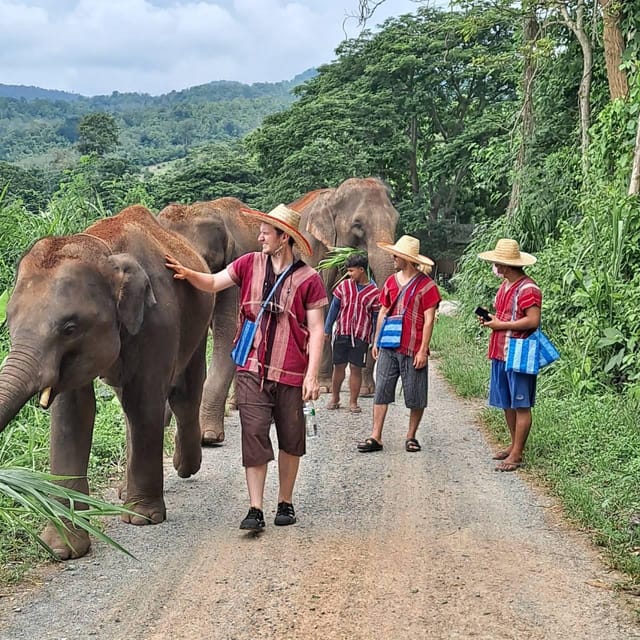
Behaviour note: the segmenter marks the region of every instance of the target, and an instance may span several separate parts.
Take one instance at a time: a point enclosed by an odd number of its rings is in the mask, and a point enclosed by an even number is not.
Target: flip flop
[[[350,407],[350,413],[353,414],[358,414],[362,412],[362,411],[361,407],[357,406],[353,406],[355,407]]]
[[[335,403],[331,402],[326,405],[326,410],[336,410],[340,408],[340,403]]]
[[[505,462],[503,461],[495,467],[494,471],[507,472],[511,472],[515,471],[520,468],[525,466],[525,462]]]
[[[383,449],[383,445],[373,438],[368,438],[363,442],[357,444],[358,451],[363,453],[380,451]]]
[[[410,452],[417,452],[421,451],[421,446],[417,439],[413,438],[410,438],[405,440],[405,451]]]

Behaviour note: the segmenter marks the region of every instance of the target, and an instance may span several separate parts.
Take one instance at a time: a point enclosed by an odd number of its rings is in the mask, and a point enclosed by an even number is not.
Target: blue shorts
[[[491,359],[491,374],[489,390],[489,406],[501,409],[513,409],[530,408],[534,406],[535,402],[537,376],[510,371],[505,371],[505,362],[501,360]]]

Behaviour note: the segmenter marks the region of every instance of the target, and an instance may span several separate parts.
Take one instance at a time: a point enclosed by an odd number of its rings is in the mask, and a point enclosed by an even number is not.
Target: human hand
[[[188,269],[182,265],[179,261],[174,258],[169,254],[165,254],[165,266],[169,269],[174,271],[173,278],[176,279],[186,279],[187,275]]]
[[[317,376],[308,375],[303,379],[302,394],[303,401],[317,400],[320,394],[320,389],[318,380]]]
[[[415,369],[421,369],[425,367],[427,363],[428,359],[428,355],[426,352],[418,351],[414,356],[413,361],[413,365]]]
[[[373,347],[372,345],[371,354],[374,360],[377,360],[378,358],[379,352],[379,348],[374,343]]]

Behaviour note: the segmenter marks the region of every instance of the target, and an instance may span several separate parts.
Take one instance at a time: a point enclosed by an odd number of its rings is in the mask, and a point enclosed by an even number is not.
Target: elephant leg
[[[173,459],[173,464],[180,477],[187,478],[196,473],[200,468],[202,456],[199,411],[205,374],[206,346],[206,335],[171,392],[169,398],[169,404],[176,418],[177,426]]]
[[[50,447],[51,473],[55,475],[72,476],[69,480],[60,481],[59,484],[88,495],[89,491],[87,476],[88,463],[91,446],[96,408],[93,384],[78,389],[60,394],[54,401],[51,407],[51,434]],[[62,561],[84,556],[90,548],[90,539],[88,533],[65,520],[68,530],[65,537],[60,534],[53,524],[48,523],[40,537]],[[76,503],[75,509],[82,510],[87,508],[86,504]]]
[[[210,365],[204,386],[200,410],[200,423],[203,445],[219,445],[225,440],[224,425],[225,405],[230,386],[235,372],[235,364],[230,356],[234,336],[236,331],[238,296],[237,288],[233,287],[216,294],[216,300],[213,318],[213,351]]]
[[[126,485],[126,506],[135,514],[125,514],[120,517],[124,522],[136,525],[158,524],[166,519],[166,510],[163,495],[163,458],[164,418],[166,395],[158,383],[154,384],[150,380],[128,385],[122,390],[122,404],[127,423],[127,462]]]

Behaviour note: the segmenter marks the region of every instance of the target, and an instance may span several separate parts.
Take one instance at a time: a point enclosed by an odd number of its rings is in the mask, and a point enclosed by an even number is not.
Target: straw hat
[[[503,265],[520,267],[534,264],[537,260],[534,255],[520,251],[518,243],[514,240],[510,239],[499,239],[494,250],[485,252],[478,254],[478,258],[490,262]]]
[[[245,208],[240,209],[241,213],[256,220],[273,226],[277,228],[291,236],[301,253],[308,256],[312,254],[311,246],[299,230],[300,218],[300,214],[292,209],[283,204],[280,204],[267,214],[256,210]]]
[[[378,247],[411,263],[429,266],[433,266],[434,262],[429,258],[420,254],[420,243],[418,239],[408,235],[404,235],[397,240],[395,244],[391,244],[387,242],[377,242]]]

